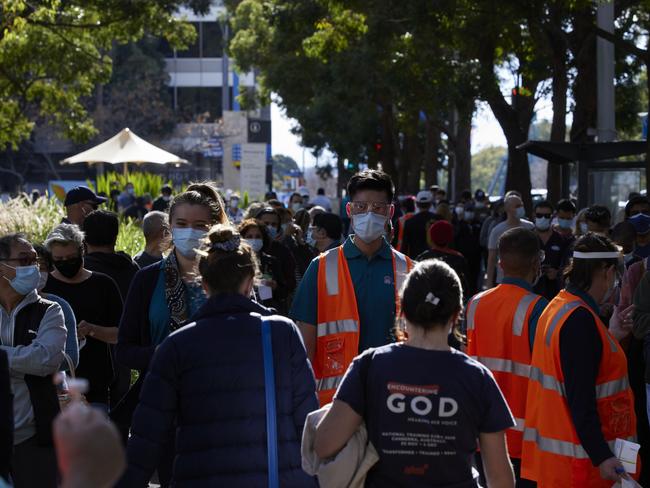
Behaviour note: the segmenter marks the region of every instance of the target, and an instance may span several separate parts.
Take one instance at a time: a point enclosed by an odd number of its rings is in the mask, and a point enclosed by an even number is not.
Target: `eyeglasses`
[[[0,262],[17,262],[21,266],[25,266],[40,265],[40,259],[36,256],[27,256],[25,257],[0,259]]]
[[[384,202],[374,202],[354,201],[350,203],[351,207],[351,211],[356,214],[361,213],[366,213],[370,208],[372,212],[379,214],[386,214],[388,209],[391,204]]]
[[[549,220],[552,216],[552,214],[550,213],[537,213],[534,215],[538,218],[549,218]]]

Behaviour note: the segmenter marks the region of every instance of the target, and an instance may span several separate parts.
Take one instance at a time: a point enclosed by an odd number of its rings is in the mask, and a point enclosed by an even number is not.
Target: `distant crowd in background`
[[[620,247],[623,258],[614,278],[597,278],[604,288],[597,312],[605,324],[615,322],[627,364],[638,424],[626,419],[641,445],[644,459],[650,440],[645,398],[650,379],[644,359],[644,339],[650,336],[650,200],[632,193],[622,213],[614,215],[602,204],[578,210],[573,200],[537,201],[527,213],[520,194],[513,191],[493,202],[483,190],[464,191],[455,202],[449,201],[444,189],[434,186],[412,195],[396,196],[389,176],[372,169],[353,176],[338,208],[321,188],[315,196],[296,191],[283,203],[273,191],[242,209],[241,195],[205,184],[191,184],[182,194],[165,185],[155,199],[135,195],[132,183],[104,197],[81,185],[68,191],[64,203],[66,215],[41,244],[17,234],[0,236],[0,406],[0,476],[17,487],[54,487],[62,476],[72,486],[146,486],[154,472],[162,486],[265,486],[272,470],[267,424],[269,408],[267,366],[262,366],[263,324],[271,321],[275,380],[273,408],[278,430],[281,486],[317,486],[315,477],[341,476],[320,462],[346,451],[363,421],[378,453],[366,470],[377,486],[407,486],[414,473],[423,487],[434,482],[472,486],[479,475],[491,486],[510,486],[526,472],[542,486],[542,474],[526,466],[504,441],[504,432],[517,430],[520,420],[507,388],[464,354],[465,340],[457,326],[472,339],[479,298],[499,285],[517,285],[531,295],[517,320],[537,320],[575,278],[574,258],[593,253],[608,262]],[[458,442],[437,461],[422,454],[403,457],[399,441],[385,436],[408,428],[373,410],[386,403],[384,392],[369,387],[368,375],[389,385],[388,411],[404,412],[406,395],[432,394],[408,389],[448,388],[456,399],[439,405],[441,418],[459,408],[468,409],[460,423],[448,428]],[[595,403],[580,407],[586,423],[576,429],[594,467],[609,462],[611,451],[602,452],[603,438],[583,439],[586,424],[599,430]],[[134,257],[116,250],[120,217],[138,221],[147,244]],[[100,438],[115,463],[105,469],[76,469],[83,452],[101,452]],[[431,410],[428,398],[416,395],[409,407],[417,413]],[[61,432],[82,432],[81,416],[103,435],[65,435]],[[618,480],[620,465],[611,463],[599,472],[605,479]],[[111,423],[84,412],[85,404],[109,416]],[[534,328],[526,326],[525,345],[533,349]],[[76,377],[87,379],[88,387],[75,394]],[[62,408],[66,411],[52,435],[51,425]],[[450,352],[451,356],[431,356],[431,350]],[[592,290],[592,276],[579,286]],[[575,357],[590,353],[576,345]],[[72,397],[77,414],[65,407]],[[477,438],[483,447],[475,462]],[[483,399],[471,396],[472,390],[484,392]],[[331,410],[316,410],[333,401]],[[401,371],[397,384],[392,372]]]

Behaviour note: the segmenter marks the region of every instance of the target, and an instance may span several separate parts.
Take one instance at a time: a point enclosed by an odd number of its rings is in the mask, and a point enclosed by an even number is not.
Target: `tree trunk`
[[[420,141],[417,132],[417,127],[415,132],[409,135],[407,138],[408,143],[406,149],[408,153],[408,157],[409,161],[406,182],[406,191],[413,194],[417,193],[420,189],[420,184],[422,168],[422,154],[420,148]]]
[[[592,7],[589,6],[576,12],[574,19],[574,31],[571,41],[571,48],[574,57],[577,73],[573,87],[573,95],[575,106],[573,114],[573,121],[570,133],[570,142],[586,142],[594,138],[589,133],[589,129],[596,127],[597,106],[596,57],[595,15]]]
[[[472,190],[471,181],[471,138],[472,118],[474,110],[474,103],[473,102],[464,107],[458,107],[458,120],[454,147],[455,157],[455,171],[453,197],[455,201],[458,199],[463,190]]]
[[[423,161],[423,166],[425,186],[427,188],[438,183],[438,177],[437,173],[439,164],[438,160],[438,156],[440,145],[440,131],[436,129],[427,116],[425,123],[425,141]]]

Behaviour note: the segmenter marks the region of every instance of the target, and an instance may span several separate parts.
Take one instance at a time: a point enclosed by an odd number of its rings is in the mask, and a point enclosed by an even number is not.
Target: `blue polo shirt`
[[[377,253],[370,260],[359,250],[349,236],[343,244],[344,251],[355,292],[360,322],[360,336],[359,353],[371,347],[378,347],[394,341],[392,332],[395,324],[395,294],[391,247],[385,240]],[[296,292],[289,315],[294,321],[301,321],[315,326],[317,322],[318,288],[318,258],[314,258],[308,267]]]
[[[548,304],[549,302],[543,295],[535,305],[529,317],[529,321],[528,325],[529,329],[529,341],[531,352],[533,349],[534,340],[539,319],[542,313]],[[523,288],[529,292],[534,293],[532,286],[526,281],[522,279],[510,277],[504,277],[501,282],[501,284],[505,284],[517,286]]]

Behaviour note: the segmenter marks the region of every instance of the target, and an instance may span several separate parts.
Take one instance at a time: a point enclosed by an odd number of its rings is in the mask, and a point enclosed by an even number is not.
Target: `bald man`
[[[166,249],[169,242],[170,233],[167,213],[159,211],[153,211],[145,214],[142,224],[142,229],[145,239],[145,249],[139,253],[134,257],[134,261],[142,268],[160,261],[163,253]]]
[[[519,193],[514,191],[510,191],[505,195],[504,202],[504,208],[506,216],[506,220],[496,225],[490,233],[488,241],[487,283],[487,288],[491,288],[500,283],[503,277],[503,273],[501,269],[497,267],[498,257],[497,247],[499,239],[503,233],[512,228],[523,227],[531,230],[534,229],[534,223],[524,219],[525,215],[525,211],[521,197]]]

